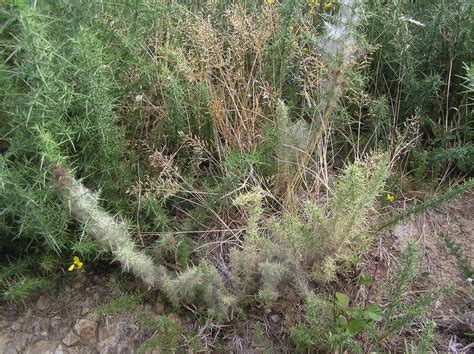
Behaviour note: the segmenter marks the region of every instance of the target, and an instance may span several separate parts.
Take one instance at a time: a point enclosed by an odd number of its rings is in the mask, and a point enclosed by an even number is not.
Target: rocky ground
[[[0,352],[7,354],[23,353],[40,354],[53,353],[57,354],[68,353],[130,353],[135,351],[145,339],[154,334],[147,329],[141,327],[132,315],[124,314],[117,316],[100,315],[90,311],[93,307],[111,297],[110,288],[106,283],[104,278],[97,276],[91,278],[81,275],[57,294],[41,294],[33,305],[28,305],[24,308],[15,308],[11,306],[0,306]],[[157,314],[164,311],[163,304],[153,307],[147,304],[147,312]]]

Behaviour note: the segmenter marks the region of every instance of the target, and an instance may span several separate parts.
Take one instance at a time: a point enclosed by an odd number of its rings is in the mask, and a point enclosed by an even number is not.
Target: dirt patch
[[[433,210],[429,210],[406,221],[394,227],[392,231],[385,235],[383,242],[384,248],[389,250],[391,254],[388,258],[395,260],[409,240],[418,241],[422,249],[422,260],[421,269],[426,288],[437,289],[452,285],[455,291],[448,296],[444,296],[434,306],[431,314],[438,327],[438,346],[443,350],[461,343],[466,345],[468,341],[465,333],[474,331],[474,317],[472,297],[473,293],[471,282],[467,277],[459,263],[459,259],[447,245],[446,236],[461,250],[464,255],[465,264],[472,269],[474,262],[474,194],[470,194],[459,200]]]

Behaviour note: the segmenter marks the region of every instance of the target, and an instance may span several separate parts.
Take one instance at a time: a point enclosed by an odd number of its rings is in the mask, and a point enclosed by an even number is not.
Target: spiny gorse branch
[[[59,193],[70,212],[78,221],[86,224],[92,236],[101,243],[102,246],[113,254],[117,261],[119,261],[125,271],[131,271],[139,277],[150,286],[155,286],[158,279],[157,277],[158,271],[150,257],[139,251],[134,243],[131,239],[125,224],[116,220],[99,206],[98,195],[93,193],[77,180],[71,177],[66,169],[60,165],[56,165],[54,171]]]
[[[104,249],[112,253],[117,261],[121,264],[124,270],[133,273],[145,282],[148,286],[162,290],[174,304],[189,303],[194,301],[203,302],[211,315],[221,318],[226,318],[230,306],[234,303],[234,299],[227,291],[220,275],[216,269],[205,261],[201,261],[197,267],[193,267],[174,277],[162,266],[155,265],[150,257],[140,250],[132,240],[125,224],[116,220],[99,206],[98,195],[93,193],[80,182],[73,178],[63,166],[57,165],[54,170],[54,175],[56,179],[56,185],[65,205],[76,220],[86,225],[91,235],[98,240]]]

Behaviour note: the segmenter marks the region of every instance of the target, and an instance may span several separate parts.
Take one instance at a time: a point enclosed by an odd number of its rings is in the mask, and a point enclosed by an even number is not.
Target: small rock
[[[20,317],[12,323],[10,327],[11,330],[16,331],[20,330],[22,325],[23,325],[24,321],[25,321],[23,317]]]
[[[100,354],[113,354],[117,353],[116,347],[116,343],[115,341],[111,339],[106,339],[108,340],[101,341],[97,344],[96,349]]]
[[[61,344],[60,343],[56,349],[55,348],[54,354],[68,354],[68,350]]]
[[[11,321],[9,321],[5,318],[0,318],[0,329],[2,329],[8,327],[10,325]]]
[[[55,317],[51,319],[50,326],[52,335],[53,335],[58,339],[59,339],[65,335],[67,328],[64,324],[64,320],[60,317]]]
[[[9,331],[5,332],[4,331],[0,332],[0,352],[4,351],[10,341],[11,341],[12,337],[12,333]]]
[[[84,317],[87,319],[92,321],[99,322],[100,318],[100,315],[96,313],[90,312]]]
[[[125,317],[118,319],[111,319],[104,317],[105,323],[102,323],[98,331],[99,333],[99,340],[96,349],[99,353],[104,354],[133,353],[135,348],[139,347],[139,341],[136,341],[140,335],[139,332],[139,328],[131,317]]]
[[[120,322],[106,317],[105,322],[99,327],[98,334],[99,341],[96,347],[97,351],[102,354],[113,354],[117,353],[117,345],[121,338]]]
[[[57,348],[58,344],[56,341],[41,340],[31,345],[31,347],[26,352],[29,354],[54,354],[55,349]]]
[[[9,343],[11,344],[8,344],[5,348],[3,352],[5,354],[16,354],[19,352],[16,349],[14,344],[13,343]]]
[[[49,319],[47,318],[42,317],[38,317],[33,322],[31,326],[31,330],[34,335],[39,336],[48,336],[49,332]]]
[[[270,318],[272,321],[272,322],[276,323],[280,322],[281,318],[280,315],[276,314],[274,314],[270,316]]]
[[[80,320],[79,320],[74,327],[74,329],[83,341],[91,341],[95,338],[95,334],[98,326],[97,322],[89,319],[84,318]]]
[[[42,294],[38,299],[36,305],[36,309],[40,311],[44,311],[48,309],[50,307],[50,303],[49,299],[46,295]]]
[[[23,352],[24,350],[30,342],[33,336],[30,334],[19,332],[17,332],[14,337],[13,342],[16,348],[19,352]]]
[[[133,343],[125,342],[127,343],[122,343],[117,346],[117,354],[124,354],[133,353],[134,349],[134,347]]]
[[[74,346],[76,344],[80,341],[80,337],[77,335],[71,330],[70,330],[64,338],[63,337],[62,343],[68,347]]]
[[[117,325],[114,321],[105,321],[107,322],[100,326],[99,331],[99,341],[104,341],[111,337],[115,335],[116,331]]]
[[[84,315],[88,314],[90,310],[90,307],[88,306],[83,306],[81,310],[81,314]]]

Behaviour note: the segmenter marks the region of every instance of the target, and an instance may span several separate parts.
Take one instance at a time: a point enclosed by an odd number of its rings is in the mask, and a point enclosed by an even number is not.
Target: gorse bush
[[[367,218],[374,205],[376,196],[381,193],[388,175],[388,161],[387,156],[374,155],[365,161],[361,161],[347,166],[343,174],[335,184],[334,197],[330,202],[322,206],[310,201],[305,202],[303,215],[285,215],[282,222],[274,222],[273,229],[285,248],[294,250],[297,256],[308,269],[313,278],[323,281],[331,280],[335,276],[338,263],[347,265],[354,261],[356,256],[370,244],[369,236],[366,232]]]
[[[335,289],[348,280],[379,231],[417,213],[457,197],[472,188],[472,180],[384,219],[378,213],[387,180],[414,169],[414,178],[437,177],[456,168],[457,177],[472,173],[472,62],[472,29],[468,25],[471,6],[459,0],[451,4],[338,1],[211,1],[195,3],[140,0],[119,2],[50,0],[41,2],[5,1],[0,10],[0,251],[0,289],[5,300],[27,303],[29,295],[50,287],[63,278],[73,256],[82,256],[71,269],[91,271],[97,258],[119,263],[123,271],[133,273],[148,289],[161,291],[176,311],[191,307],[199,318],[230,322],[254,308],[270,309],[293,296],[306,303],[306,321],[289,330],[297,350],[376,350],[422,316],[435,295],[406,299],[415,275],[417,248],[410,245],[402,259],[396,288],[382,304],[361,304]],[[149,326],[158,332],[142,350],[157,346],[177,351],[179,330],[164,317]],[[102,309],[129,307],[146,322],[136,304],[142,299],[131,296]]]
[[[371,10],[366,18],[365,26],[369,42],[377,46],[372,64],[369,83],[372,93],[386,96],[392,109],[392,122],[385,122],[380,132],[392,132],[404,122],[411,121],[413,116],[418,117],[420,139],[417,142],[417,149],[412,149],[411,164],[420,178],[429,173],[437,177],[448,169],[463,173],[472,173],[472,110],[469,89],[466,90],[466,68],[471,65],[473,50],[473,28],[467,24],[472,18],[472,4],[464,1],[412,3],[408,2],[383,4],[378,1],[371,1],[367,4]]]

